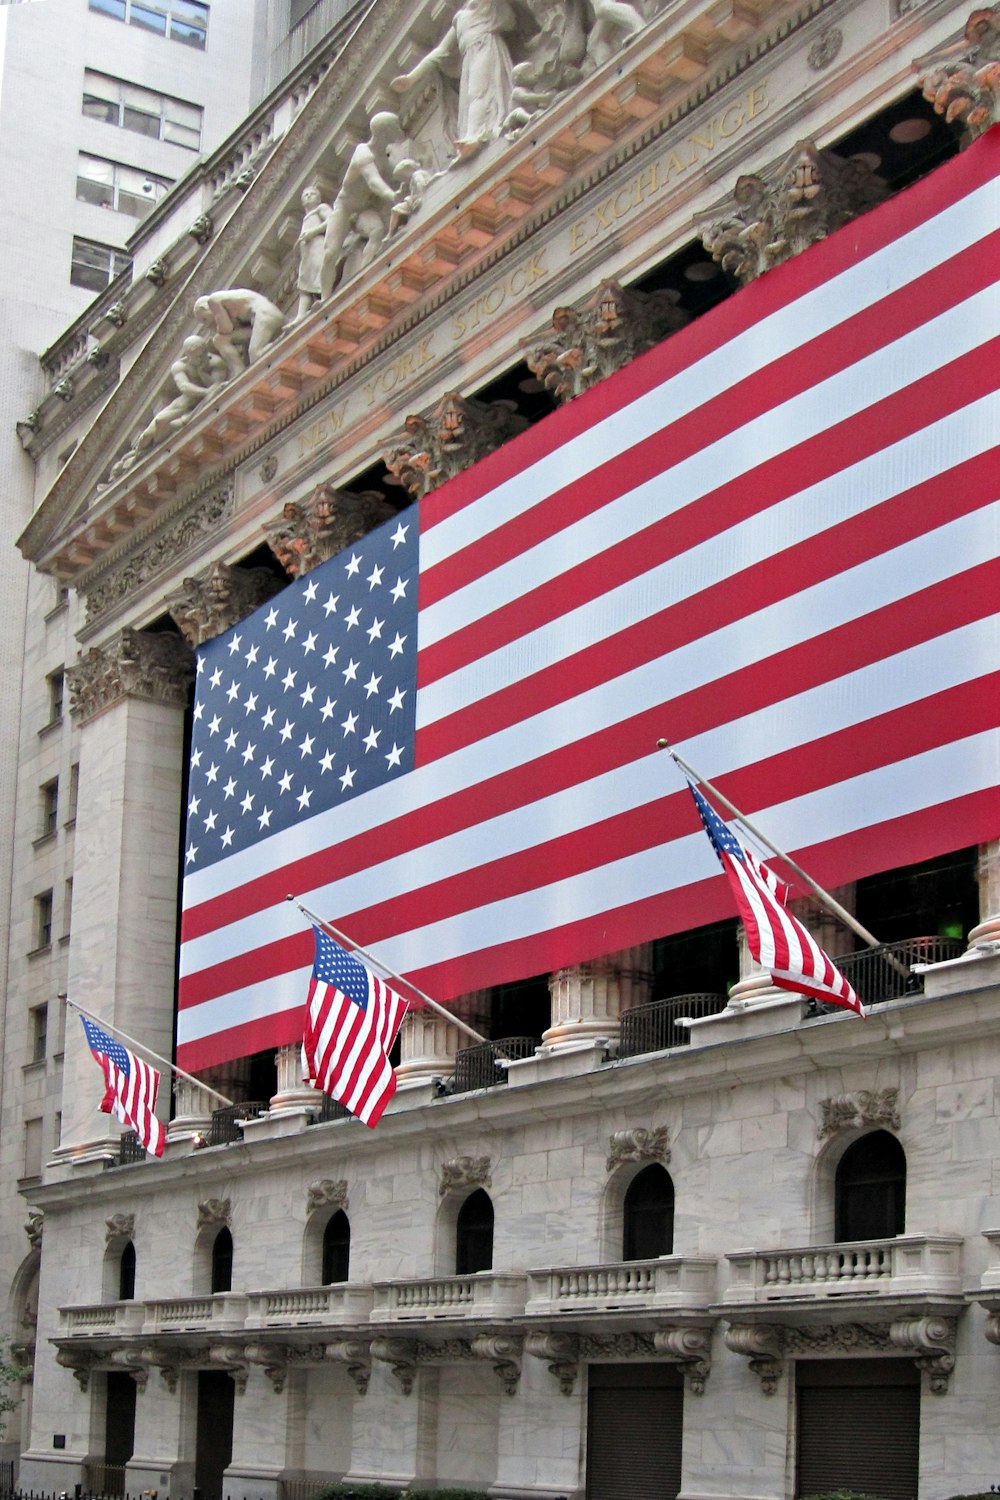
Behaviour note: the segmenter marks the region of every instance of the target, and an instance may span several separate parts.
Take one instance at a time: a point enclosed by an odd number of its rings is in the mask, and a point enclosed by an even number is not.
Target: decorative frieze
[[[604,280],[580,310],[570,307],[557,307],[552,318],[552,335],[525,354],[528,367],[556,400],[564,404],[613,373],[687,323],[688,315],[677,306],[678,294],[670,289],[648,293],[622,287],[616,280]]]
[[[818,1138],[822,1139],[848,1129],[879,1127],[899,1131],[901,1122],[898,1106],[899,1089],[895,1087],[872,1091],[862,1090],[853,1093],[819,1100],[821,1118],[818,1128]]]
[[[231,1227],[231,1199],[208,1198],[197,1203],[197,1215],[196,1228],[200,1229],[214,1225]]]
[[[887,185],[875,175],[867,162],[859,158],[845,160],[829,150],[821,150],[811,141],[803,141],[775,168],[763,176],[752,174],[739,177],[734,190],[734,212],[710,224],[703,233],[704,249],[743,285],[811,246],[886,198]]]
[[[366,491],[356,494],[338,490],[331,485],[324,484],[317,487],[303,503],[289,502],[283,508],[281,519],[264,527],[269,547],[288,574],[294,578],[306,573],[361,539],[372,529],[393,517],[397,513],[379,491]]]
[[[464,1155],[444,1162],[441,1168],[441,1177],[439,1185],[439,1195],[444,1196],[453,1192],[491,1186],[491,1162],[489,1156],[478,1156]]]
[[[119,1239],[130,1240],[134,1233],[135,1215],[127,1213],[117,1213],[105,1219],[106,1229],[105,1237],[107,1244]]]
[[[668,1127],[662,1126],[654,1129],[637,1127],[614,1132],[610,1135],[606,1167],[609,1172],[626,1163],[646,1161],[669,1164],[671,1157]]]
[[[504,400],[488,403],[448,391],[427,417],[411,415],[405,419],[403,435],[383,457],[389,473],[414,499],[418,499],[471,466],[527,427],[527,419],[518,413],[514,402]]]
[[[348,1202],[347,1180],[326,1178],[310,1183],[307,1193],[307,1213],[310,1214],[320,1208],[328,1206],[338,1210],[346,1210]]]
[[[105,647],[91,647],[65,675],[71,698],[71,711],[83,724],[120,699],[132,697],[165,703],[181,709],[187,704],[189,686],[194,676],[194,664],[190,649],[180,637],[166,632],[143,632],[126,628]]]
[[[1000,117],[1000,12],[993,8],[981,8],[972,12],[966,25],[962,42],[941,52],[929,54],[914,63],[924,96],[949,123],[962,126],[971,141],[989,129]]]
[[[244,569],[217,561],[206,574],[184,579],[182,587],[168,596],[166,602],[168,610],[189,646],[194,648],[219,635],[240,621],[273,596],[282,585],[267,569]]]
[[[855,1354],[863,1352],[885,1352],[891,1348],[889,1322],[875,1322],[862,1323],[850,1322],[841,1324],[789,1326],[785,1329],[783,1347],[786,1354],[800,1356],[819,1354]]]

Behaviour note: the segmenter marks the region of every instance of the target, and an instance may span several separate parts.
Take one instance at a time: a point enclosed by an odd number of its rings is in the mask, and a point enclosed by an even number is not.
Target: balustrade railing
[[[527,1312],[537,1314],[592,1310],[612,1311],[643,1307],[703,1308],[714,1300],[717,1269],[715,1257],[686,1257],[664,1256],[652,1260],[612,1263],[571,1268],[557,1268],[529,1273]]]
[[[835,961],[865,1005],[876,1005],[890,1000],[923,993],[923,976],[907,972],[916,964],[933,964],[957,958],[965,951],[965,944],[959,940],[930,936],[911,938],[839,956]],[[902,974],[898,965],[907,971]]]
[[[372,1321],[413,1320],[452,1317],[471,1317],[509,1315],[524,1310],[527,1279],[522,1275],[484,1272],[468,1276],[444,1277],[379,1283],[375,1283]]]
[[[849,1296],[874,1296],[921,1292],[931,1295],[958,1295],[961,1290],[961,1235],[905,1235],[887,1239],[775,1250],[738,1252],[728,1255],[731,1279],[724,1300],[728,1302],[795,1300]]]
[[[255,1119],[268,1113],[268,1105],[266,1101],[250,1101],[222,1107],[213,1111],[209,1130],[208,1145],[214,1146],[239,1142],[244,1138],[237,1122]]]
[[[534,1037],[516,1037],[491,1041],[457,1051],[452,1093],[459,1093],[502,1085],[507,1082],[507,1073],[503,1063],[532,1056],[538,1044]]]
[[[626,1058],[687,1044],[690,1038],[687,1028],[678,1023],[683,1019],[697,1019],[718,1013],[724,1009],[727,1003],[725,995],[706,992],[700,992],[663,998],[632,1008],[621,1015],[619,1056]]]

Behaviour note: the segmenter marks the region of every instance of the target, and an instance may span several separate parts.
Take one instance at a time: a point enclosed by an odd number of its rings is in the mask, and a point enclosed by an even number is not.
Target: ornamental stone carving
[[[330,1341],[325,1348],[325,1358],[336,1363],[344,1365],[347,1373],[353,1382],[360,1395],[366,1394],[370,1380],[371,1368],[371,1350],[367,1341],[352,1339]]]
[[[669,1164],[671,1157],[668,1127],[662,1126],[655,1129],[634,1128],[613,1132],[609,1138],[609,1147],[606,1166],[609,1173],[626,1162],[654,1161]]]
[[[896,1131],[900,1129],[900,1118],[898,1106],[898,1088],[893,1087],[875,1091],[858,1091],[854,1093],[820,1100],[821,1119],[818,1128],[818,1138],[823,1139],[847,1129],[867,1127],[881,1127]]]
[[[151,1367],[158,1368],[163,1382],[170,1394],[176,1393],[180,1370],[178,1350],[161,1348],[157,1346],[150,1346],[141,1351],[142,1360]]]
[[[412,415],[405,419],[403,436],[383,458],[389,473],[416,500],[466,469],[527,427],[527,419],[519,414],[513,402],[505,400],[487,403],[451,392],[444,395],[428,417]]]
[[[237,1394],[244,1395],[246,1390],[248,1375],[248,1370],[244,1350],[234,1345],[223,1344],[213,1346],[208,1350],[207,1361],[212,1367],[221,1370],[233,1378]]]
[[[43,1238],[44,1224],[44,1213],[41,1209],[31,1208],[28,1213],[24,1226],[31,1250],[40,1250]]]
[[[841,50],[843,42],[843,32],[837,27],[830,27],[813,43],[808,52],[807,59],[809,66],[816,71],[821,71],[830,65],[838,55]]]
[[[74,393],[74,384],[70,376],[66,376],[53,385],[51,392],[61,400],[68,403],[73,399]]]
[[[200,334],[222,360],[229,378],[236,378],[266,350],[280,334],[284,325],[284,313],[262,293],[246,288],[225,288],[197,298],[193,307],[194,318]]]
[[[375,527],[390,519],[396,512],[379,491],[366,491],[356,494],[337,490],[330,484],[319,485],[302,503],[289,502],[283,507],[281,520],[264,527],[269,547],[291,578],[301,576],[361,539]]]
[[[604,280],[583,308],[558,307],[552,315],[552,336],[534,347],[525,356],[530,369],[557,401],[565,403],[616,371],[688,322],[688,315],[677,306],[678,294],[670,289],[649,293],[623,288],[616,280]]]
[[[245,1346],[243,1353],[247,1362],[262,1368],[276,1395],[283,1393],[287,1377],[287,1350],[280,1344],[260,1343]]]
[[[81,1392],[86,1393],[89,1387],[90,1373],[97,1359],[97,1352],[67,1347],[58,1347],[56,1354],[56,1362],[63,1367],[70,1369],[80,1388]]]
[[[945,1394],[955,1362],[957,1323],[955,1319],[933,1316],[894,1320],[889,1329],[889,1339],[893,1346],[914,1355],[914,1362],[927,1375],[930,1391],[935,1394]]]
[[[530,55],[513,66],[509,109],[502,128],[505,135],[513,138],[538,114],[549,107],[558,96],[583,78],[587,55],[587,37],[583,7],[579,0],[536,0],[533,9],[540,30],[525,49]]]
[[[812,141],[804,141],[795,146],[786,158],[765,177],[747,174],[739,178],[734,189],[735,213],[711,224],[702,234],[706,251],[743,285],[775,266],[793,257],[883,200],[887,193],[886,184],[860,159],[845,160],[829,150],[820,150]]]
[[[890,1340],[890,1325],[886,1322],[850,1323],[814,1326],[806,1325],[785,1328],[783,1348],[787,1355],[831,1354],[849,1354],[863,1351],[884,1352],[892,1348]]]
[[[447,133],[460,155],[466,157],[500,134],[509,113],[513,83],[513,63],[509,43],[518,26],[517,14],[508,0],[464,0],[440,42],[409,71],[392,78],[392,87],[402,95],[427,82],[435,82],[442,99]],[[451,81],[458,76],[457,98]]]
[[[123,301],[117,301],[104,311],[103,317],[114,326],[119,329],[124,326],[128,318],[128,311],[127,304]]]
[[[525,1352],[546,1362],[550,1373],[555,1377],[563,1394],[568,1396],[572,1394],[579,1371],[580,1347],[578,1337],[569,1334],[535,1330],[527,1333],[524,1344]]]
[[[711,1367],[710,1353],[712,1328],[686,1325],[676,1325],[658,1329],[653,1336],[654,1348],[658,1354],[667,1356],[681,1367],[693,1395],[703,1395]]]
[[[348,1199],[347,1181],[343,1179],[334,1180],[329,1178],[315,1181],[309,1185],[307,1193],[307,1213],[311,1213],[322,1207],[329,1206],[339,1210],[346,1210]]]
[[[145,279],[155,287],[160,288],[166,284],[170,270],[169,259],[165,256],[161,256],[152,263],[145,273]]]
[[[196,1229],[215,1225],[231,1226],[231,1199],[210,1198],[199,1202],[197,1206],[197,1214]]]
[[[724,1336],[726,1345],[731,1351],[748,1358],[751,1371],[760,1378],[763,1394],[775,1395],[782,1372],[785,1330],[781,1326],[764,1324],[741,1324],[733,1323],[727,1329]]]
[[[388,1364],[404,1395],[411,1395],[416,1375],[416,1349],[414,1344],[406,1339],[386,1337],[378,1337],[371,1341],[370,1350],[371,1356],[381,1362]]]
[[[187,232],[199,245],[205,245],[211,237],[214,231],[214,225],[211,216],[207,214],[202,214],[192,223]]]
[[[243,619],[275,594],[282,585],[267,569],[244,569],[217,561],[205,575],[184,578],[182,588],[169,595],[166,601],[167,608],[189,646],[194,648],[219,635]]]
[[[652,1334],[632,1331],[619,1331],[614,1333],[594,1334],[581,1333],[578,1339],[578,1353],[581,1360],[588,1362],[602,1361],[611,1362],[635,1358],[652,1359],[656,1353]]]
[[[392,209],[400,198],[400,188],[389,183],[394,159],[408,158],[413,150],[395,114],[384,110],[371,117],[369,139],[355,145],[331,209],[325,209],[313,195],[307,204],[306,195],[316,191],[307,188],[302,201],[306,212],[300,237],[299,298],[296,321],[306,315],[317,291],[323,300],[331,295],[346,259],[350,258],[353,269],[360,270],[374,258],[389,233]],[[322,224],[322,238],[314,252],[307,237]]]
[[[131,697],[165,703],[181,709],[186,708],[189,685],[194,676],[194,666],[190,649],[180,637],[166,632],[142,632],[126,628],[106,646],[90,648],[66,674],[71,700],[71,712],[85,723],[122,698]]]
[[[108,1358],[108,1362],[117,1369],[125,1370],[133,1379],[139,1391],[144,1392],[148,1383],[149,1369],[140,1352],[124,1348],[112,1350]]]
[[[106,1243],[118,1239],[131,1239],[134,1232],[135,1214],[117,1213],[106,1219]]]
[[[491,1186],[491,1162],[488,1156],[474,1157],[470,1155],[464,1155],[442,1163],[439,1195],[444,1196],[455,1191],[480,1187],[487,1188]]]
[[[982,134],[1000,118],[1000,12],[993,8],[982,8],[972,12],[966,25],[962,42],[941,52],[923,57],[914,64],[924,96],[949,123],[964,127],[969,141]]]
[[[490,1330],[476,1336],[471,1341],[471,1351],[477,1357],[491,1361],[493,1370],[507,1395],[515,1396],[520,1377],[523,1340],[520,1336]]]

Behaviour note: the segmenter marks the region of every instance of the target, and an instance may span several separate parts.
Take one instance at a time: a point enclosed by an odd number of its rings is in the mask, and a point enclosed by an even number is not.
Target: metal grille
[[[507,1083],[507,1073],[501,1062],[525,1058],[532,1056],[537,1044],[534,1037],[517,1037],[496,1040],[460,1050],[457,1054],[452,1091],[458,1093],[497,1086]]]
[[[209,1145],[213,1146],[234,1143],[243,1139],[237,1122],[256,1118],[268,1112],[267,1101],[249,1101],[223,1107],[213,1111],[209,1133]]]
[[[700,992],[660,999],[627,1011],[621,1017],[619,1056],[629,1057],[666,1049],[689,1043],[688,1029],[677,1024],[680,1018],[697,1019],[719,1013],[726,1007],[726,997],[720,994]]]
[[[97,1462],[87,1464],[86,1469],[87,1482],[86,1487],[91,1496],[110,1497],[123,1497],[126,1493],[125,1466]]]
[[[312,1117],[311,1123],[323,1123],[352,1117],[349,1109],[339,1101],[323,1093],[322,1101],[319,1108]]]
[[[890,956],[908,970],[913,964],[932,964],[960,957],[965,947],[963,941],[936,937],[916,937],[836,957],[835,961],[864,1004],[872,1005],[907,996],[923,993],[923,975],[900,974],[889,960]]]
[[[134,1131],[125,1131],[120,1137],[116,1156],[106,1163],[111,1168],[117,1167],[145,1161],[147,1154]]]

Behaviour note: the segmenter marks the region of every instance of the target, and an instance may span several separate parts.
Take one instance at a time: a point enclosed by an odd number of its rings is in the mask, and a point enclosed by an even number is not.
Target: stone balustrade
[[[961,1292],[961,1267],[962,1237],[946,1235],[906,1235],[889,1239],[767,1251],[745,1251],[726,1255],[730,1266],[730,1283],[722,1300],[727,1303],[798,1301],[842,1296],[955,1295]]]
[[[145,1315],[145,1304],[126,1301],[95,1305],[73,1306],[60,1309],[61,1330],[66,1336],[101,1336],[137,1332],[141,1330]]]
[[[527,1311],[528,1315],[548,1315],[562,1312],[705,1308],[715,1300],[717,1265],[715,1257],[686,1257],[670,1256],[651,1260],[529,1272]]]
[[[297,1326],[341,1326],[367,1322],[372,1309],[373,1294],[370,1285],[339,1283],[323,1287],[255,1292],[248,1297],[247,1328],[271,1328]]]
[[[511,1317],[523,1311],[525,1304],[526,1280],[524,1276],[482,1272],[467,1276],[450,1276],[420,1280],[395,1281],[375,1284],[372,1323],[429,1320],[443,1318],[473,1319]]]
[[[192,1330],[210,1332],[242,1328],[246,1320],[248,1298],[240,1293],[218,1293],[202,1296],[150,1301],[145,1304],[146,1315],[143,1325],[144,1334],[149,1335]]]

